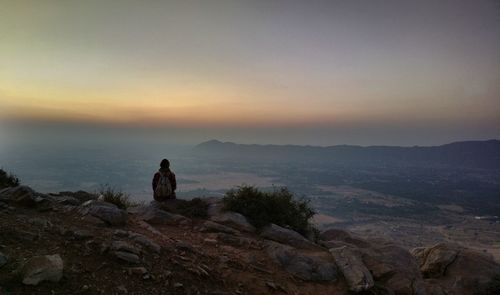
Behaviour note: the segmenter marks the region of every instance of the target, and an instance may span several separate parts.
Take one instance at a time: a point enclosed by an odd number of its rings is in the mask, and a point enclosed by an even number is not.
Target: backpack
[[[173,192],[171,183],[167,175],[167,173],[161,173],[160,171],[160,177],[157,185],[155,189],[154,194],[155,199],[159,200],[159,201],[163,200],[168,199],[171,197]]]

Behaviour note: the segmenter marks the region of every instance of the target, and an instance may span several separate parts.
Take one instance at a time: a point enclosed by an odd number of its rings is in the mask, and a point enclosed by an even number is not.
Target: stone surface
[[[241,214],[233,212],[226,212],[221,214],[213,216],[209,219],[214,222],[225,225],[238,230],[251,233],[255,232],[255,227],[254,227],[247,221],[246,217]]]
[[[208,220],[201,225],[200,230],[202,232],[219,232],[231,234],[236,235],[240,233],[238,230],[232,228],[215,222]]]
[[[92,200],[82,203],[82,207],[80,211],[83,215],[87,214],[98,218],[110,225],[122,225],[126,224],[127,220],[127,212],[118,208],[118,207],[110,203]]]
[[[37,285],[43,281],[47,281],[58,282],[62,278],[63,272],[63,261],[59,254],[55,254],[55,255],[37,256],[30,259],[25,263],[20,272],[22,279],[23,284],[30,285]]]
[[[160,253],[161,249],[161,246],[155,242],[143,235],[135,233],[131,233],[133,234],[130,234],[131,239],[138,244],[156,253]]]
[[[35,193],[32,189],[27,186],[19,186],[3,189],[0,193],[0,200],[10,203],[14,203],[22,206],[29,207],[35,207],[37,203]]]
[[[6,263],[7,265],[8,259],[8,257],[4,254],[1,252],[0,253],[0,268],[4,266]]]
[[[441,243],[430,247],[414,249],[412,252],[416,257],[422,271],[426,276],[433,275],[425,280],[428,286],[426,290],[440,290],[430,294],[445,294],[449,295],[470,294],[495,294],[486,292],[492,282],[496,279],[497,289],[500,283],[500,265],[494,261],[492,257],[482,252],[464,248],[457,245]]]
[[[450,264],[454,262],[457,257],[459,251],[455,248],[453,248],[445,244],[437,244],[432,247],[424,248],[417,248],[412,250],[412,252],[417,259],[419,263],[420,269],[424,277],[429,278],[436,278],[440,277],[444,275],[447,268]]]
[[[296,248],[315,248],[318,246],[313,243],[298,233],[292,230],[281,227],[275,224],[270,224],[272,225],[267,226],[261,231],[260,236],[266,239],[272,240],[281,243],[290,245]]]
[[[374,281],[372,276],[370,272],[364,264],[360,254],[345,246],[342,247],[330,249],[330,252],[334,258],[336,264],[338,268],[342,273],[349,287],[349,290],[353,292],[359,292],[370,289],[374,286]]]
[[[175,225],[184,224],[190,224],[191,220],[181,215],[173,214],[158,208],[155,206],[148,206],[143,208],[139,215],[141,219],[151,224]]]
[[[128,252],[120,251],[116,251],[112,253],[119,259],[126,262],[134,264],[138,264],[141,262],[139,256],[135,254]]]
[[[265,242],[265,251],[269,256],[286,270],[298,278],[308,281],[333,281],[337,279],[338,275],[337,268],[331,256],[325,252],[318,252],[312,253],[306,252],[302,252],[290,246],[270,241]]]
[[[112,249],[110,250],[127,252],[139,255],[141,251],[137,248],[129,243],[124,241],[113,241],[110,247]]]

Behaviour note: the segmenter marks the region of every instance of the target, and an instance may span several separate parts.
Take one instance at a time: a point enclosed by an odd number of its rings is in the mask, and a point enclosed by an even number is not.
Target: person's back
[[[163,159],[160,164],[160,168],[158,172],[156,172],[153,178],[152,184],[153,192],[154,199],[159,202],[165,201],[169,199],[176,199],[176,193],[175,195],[176,185],[176,178],[174,173],[170,169],[170,164],[167,159]]]

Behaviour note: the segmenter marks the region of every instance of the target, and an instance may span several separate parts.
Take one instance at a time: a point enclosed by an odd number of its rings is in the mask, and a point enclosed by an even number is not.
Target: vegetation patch
[[[98,192],[99,198],[106,202],[111,203],[115,205],[119,208],[124,210],[132,206],[136,205],[136,203],[130,200],[130,196],[127,194],[121,191],[106,185],[106,186],[101,187],[100,191]]]
[[[10,187],[14,187],[19,185],[20,183],[19,179],[14,175],[10,173],[8,173],[2,169],[0,169],[0,189]]]
[[[296,198],[285,186],[270,192],[261,191],[254,187],[245,185],[228,191],[223,199],[224,205],[224,209],[240,213],[247,217],[252,224],[257,228],[261,228],[271,223],[294,230],[305,235],[315,230],[310,221],[316,212],[310,206],[309,200],[301,198]]]

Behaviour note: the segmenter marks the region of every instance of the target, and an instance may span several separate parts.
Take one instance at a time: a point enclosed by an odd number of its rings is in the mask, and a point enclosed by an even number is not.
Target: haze
[[[500,2],[491,0],[421,1],[90,1],[0,1],[0,107],[2,142],[21,137],[39,138],[84,135],[143,135],[146,131],[154,137],[159,134],[179,143],[194,143],[213,138],[249,143],[286,143],[319,145],[342,144],[430,145],[460,140],[500,138]]]

